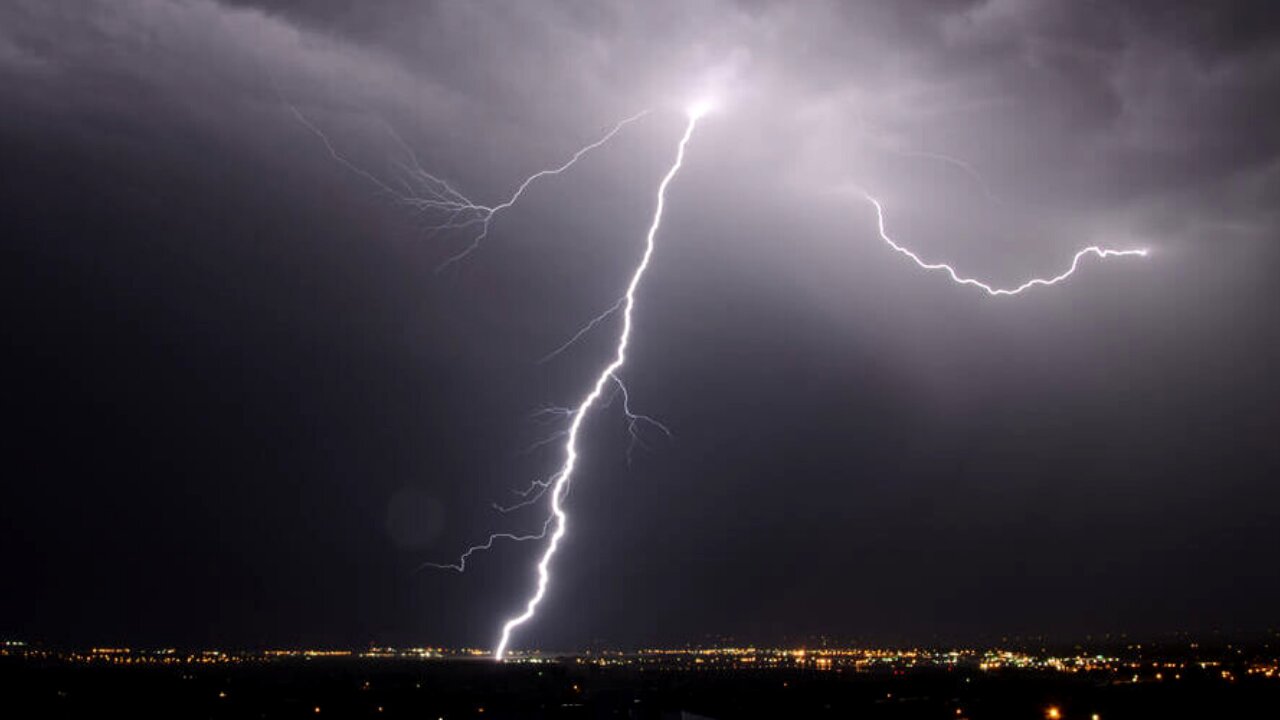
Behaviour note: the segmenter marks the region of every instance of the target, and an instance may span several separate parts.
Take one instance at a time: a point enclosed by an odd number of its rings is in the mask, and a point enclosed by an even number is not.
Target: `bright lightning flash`
[[[695,122],[713,110],[715,106],[715,101],[710,98],[702,98],[695,101],[688,106],[686,110],[687,114],[691,120]]]
[[[568,420],[568,428],[551,436],[538,445],[563,439],[563,461],[557,471],[517,492],[522,501],[507,507],[494,505],[503,514],[535,503],[550,493],[550,511],[537,532],[526,534],[504,532],[491,534],[484,542],[467,549],[454,563],[425,563],[423,566],[464,572],[471,555],[491,549],[498,541],[547,541],[536,567],[537,583],[522,612],[505,620],[494,653],[495,660],[505,659],[514,631],[534,618],[551,582],[550,566],[567,532],[568,517],[563,504],[578,465],[578,437],[589,411],[607,406],[613,397],[620,397],[633,442],[638,442],[637,424],[645,423],[669,434],[667,428],[652,418],[632,411],[629,394],[619,375],[627,359],[637,292],[649,266],[664,213],[668,188],[682,167],[688,144],[700,119],[716,108],[715,100],[706,96],[686,106],[687,122],[673,162],[657,187],[655,212],[645,238],[644,251],[622,296],[543,360],[554,358],[615,313],[622,312],[622,323],[612,360],[600,370],[589,391],[575,407],[546,408],[538,413]],[[506,200],[490,206],[473,202],[443,179],[423,169],[412,151],[401,141],[410,162],[401,166],[400,189],[347,161],[330,142],[326,135],[290,104],[297,119],[319,137],[334,158],[397,200],[437,223],[427,228],[431,232],[479,227],[466,249],[445,261],[442,268],[466,257],[483,242],[496,215],[514,205],[536,180],[565,172],[591,151],[605,144],[627,125],[650,112],[644,111],[621,121],[596,141],[580,149],[561,165],[529,175]],[[1100,258],[1148,256],[1148,249],[1115,250],[1092,245],[1077,252],[1065,272],[1046,278],[1033,278],[1013,287],[999,288],[972,278],[961,277],[949,264],[925,262],[918,254],[894,241],[887,232],[884,209],[876,198],[863,190],[864,197],[876,210],[879,236],[891,248],[909,258],[923,270],[945,272],[956,284],[973,286],[992,296],[1013,296],[1034,287],[1055,285],[1073,275],[1086,254]],[[957,164],[982,180],[970,166],[947,156],[925,155]],[[606,389],[615,386],[615,394],[606,396]]]
[[[632,276],[625,293],[622,308],[622,327],[612,361],[601,370],[590,391],[573,411],[564,446],[564,462],[560,469],[550,480],[551,532],[549,541],[537,565],[538,583],[523,612],[505,621],[495,652],[495,659],[502,660],[506,655],[513,631],[533,618],[546,592],[550,579],[550,565],[567,531],[567,515],[562,504],[578,461],[577,439],[586,415],[600,400],[607,386],[618,379],[616,373],[625,365],[631,332],[636,292],[650,263],[655,247],[655,241],[663,216],[667,189],[683,164],[686,148],[698,121],[710,107],[700,103],[689,109],[686,128],[679,142],[675,160],[658,186],[655,212],[646,236],[644,253]]]
[[[1075,273],[1082,258],[1088,255],[1094,255],[1101,259],[1132,256],[1145,257],[1150,253],[1147,249],[1133,249],[1119,250],[1104,248],[1095,245],[1086,247],[1076,252],[1068,268],[1060,274],[1046,278],[1033,278],[1013,287],[1007,288],[996,288],[984,282],[971,278],[961,277],[952,266],[944,263],[928,263],[913,251],[897,243],[887,234],[883,207],[877,199],[863,190],[862,195],[874,206],[877,216],[879,236],[894,250],[906,256],[922,269],[932,271],[943,271],[957,284],[974,286],[993,296],[1008,296],[1017,295],[1033,287],[1054,285],[1068,278]]]
[[[624,296],[543,360],[548,360],[572,346],[581,337],[619,310],[624,310],[624,324],[615,359],[600,376],[593,389],[577,408],[548,408],[538,413],[568,419],[571,427],[538,443],[535,447],[566,437],[566,460],[555,474],[532,482],[526,489],[516,492],[522,499],[511,506],[493,505],[498,512],[507,513],[536,503],[550,490],[553,494],[551,511],[536,533],[497,532],[467,549],[452,563],[427,562],[419,566],[464,572],[472,555],[490,550],[501,541],[526,542],[546,539],[554,524],[555,532],[538,568],[539,581],[536,595],[529,603],[524,614],[506,623],[496,656],[501,660],[512,629],[531,618],[546,589],[549,562],[564,534],[566,519],[561,505],[576,463],[576,439],[584,414],[596,404],[607,405],[619,395],[631,440],[628,461],[636,444],[642,444],[639,427],[643,424],[670,436],[670,429],[652,417],[632,411],[629,393],[616,371],[622,366],[629,337],[635,290],[649,262],[664,204],[666,188],[682,164],[685,148],[697,120],[712,107],[705,101],[689,107],[689,125],[679,145],[676,162],[659,187],[658,206],[647,240],[646,251]],[[617,122],[607,133],[575,152],[561,165],[534,173],[523,180],[505,201],[489,206],[473,202],[444,179],[424,169],[412,149],[388,125],[387,129],[403,149],[408,161],[396,164],[402,174],[391,182],[356,165],[337,149],[325,132],[291,103],[285,102],[295,118],[321,141],[332,158],[398,203],[413,208],[418,214],[434,218],[437,224],[424,228],[432,233],[445,230],[480,227],[467,248],[446,260],[437,271],[466,257],[480,246],[497,214],[515,205],[536,180],[565,173],[587,154],[604,145],[628,125],[649,114],[648,109]],[[607,382],[616,386],[616,393],[600,402]]]

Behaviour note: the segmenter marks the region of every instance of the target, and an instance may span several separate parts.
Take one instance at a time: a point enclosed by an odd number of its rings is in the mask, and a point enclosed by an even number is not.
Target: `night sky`
[[[569,505],[571,525],[545,605],[514,646],[681,644],[723,635],[765,644],[822,636],[879,643],[984,642],[1010,635],[1267,629],[1279,621],[1280,329],[1280,24],[1260,2],[653,2],[286,2],[9,0],[0,6],[0,279],[7,431],[0,438],[0,637],[82,644],[239,646],[413,644],[492,646],[500,619],[518,609],[533,582],[534,545],[500,547],[463,575],[427,570],[495,529],[535,530],[540,509],[503,517],[489,507],[559,465],[558,444],[528,449],[556,427],[531,416],[540,406],[575,404],[613,347],[613,324],[548,364],[537,361],[620,295],[636,259],[691,98],[712,91],[719,105],[701,124],[671,193],[655,259],[641,290],[627,379],[634,406],[669,425],[627,459],[628,434],[617,405],[591,416]],[[291,102],[358,166],[391,179],[409,144],[423,165],[482,202],[495,202],[639,109],[654,110],[565,174],[535,184],[466,262],[435,272],[470,236],[423,231],[426,222],[336,161],[289,109]],[[850,187],[876,192],[896,240],[964,272],[1005,285],[1058,271],[1086,244],[1151,248],[1147,260],[1087,261],[1068,284],[996,299],[918,269],[878,239],[874,212]]]

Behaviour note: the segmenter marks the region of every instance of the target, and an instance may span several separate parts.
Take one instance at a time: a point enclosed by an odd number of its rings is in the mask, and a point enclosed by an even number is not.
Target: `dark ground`
[[[1114,678],[1024,671],[985,673],[966,669],[853,673],[788,670],[743,671],[661,670],[572,664],[496,665],[490,661],[298,660],[207,666],[192,665],[128,667],[5,659],[0,664],[0,717],[84,717],[263,718],[316,717],[509,718],[792,718],[815,717],[888,718],[1045,718],[1050,707],[1059,707],[1062,718],[1206,718],[1280,717],[1280,681],[1246,678],[1231,683],[1204,675],[1159,683],[1117,683]]]

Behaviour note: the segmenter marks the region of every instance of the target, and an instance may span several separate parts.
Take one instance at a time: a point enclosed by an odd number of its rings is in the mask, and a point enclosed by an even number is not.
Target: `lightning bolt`
[[[562,439],[563,464],[552,474],[529,484],[527,488],[516,492],[522,500],[510,506],[494,505],[499,512],[506,513],[535,504],[550,494],[549,511],[537,532],[522,534],[510,532],[493,533],[481,543],[469,547],[452,563],[425,563],[421,566],[464,572],[472,555],[490,550],[499,542],[547,542],[536,565],[537,581],[521,612],[504,620],[494,652],[495,660],[505,660],[514,632],[534,618],[551,582],[551,565],[568,530],[568,516],[563,505],[579,463],[578,438],[588,414],[620,397],[633,445],[641,442],[638,426],[645,423],[669,435],[669,430],[655,419],[632,411],[630,395],[619,375],[627,360],[638,290],[650,264],[665,211],[667,190],[683,166],[686,150],[700,119],[709,111],[709,105],[703,101],[688,108],[686,126],[677,146],[674,160],[657,187],[655,211],[645,237],[644,251],[621,297],[543,359],[543,363],[559,355],[600,324],[620,313],[622,322],[612,359],[599,371],[586,394],[574,408],[548,407],[539,413],[568,421],[568,427],[535,444],[535,448]],[[561,165],[534,173],[525,179],[506,200],[493,205],[479,204],[469,199],[442,178],[424,170],[410,147],[397,137],[409,160],[400,164],[400,189],[346,160],[316,125],[290,104],[296,118],[320,138],[332,157],[401,203],[436,219],[426,230],[434,232],[479,227],[468,245],[439,266],[439,271],[463,259],[480,247],[498,213],[513,206],[536,180],[568,171],[585,155],[608,142],[627,125],[648,114],[647,109],[617,123],[602,137],[578,150]],[[1084,256],[1093,255],[1101,259],[1132,256],[1147,257],[1148,249],[1120,250],[1090,246],[1076,252],[1067,270],[1049,278],[1033,278],[1013,287],[998,288],[979,280],[960,276],[950,264],[928,262],[888,236],[883,205],[868,192],[861,193],[876,210],[879,237],[894,250],[908,257],[923,270],[945,272],[956,284],[977,287],[991,296],[1013,296],[1034,287],[1055,285],[1074,274]],[[924,156],[956,164],[982,182],[986,195],[991,193],[973,167],[948,156],[920,153]],[[611,386],[615,393],[605,395]]]
[[[697,118],[706,112],[706,105],[690,109],[690,124],[680,144],[676,164],[660,185],[657,214],[647,240],[646,251],[625,296],[579,331],[569,341],[544,358],[544,362],[561,353],[604,320],[625,307],[625,321],[615,360],[603,373],[591,392],[578,408],[545,408],[537,414],[570,419],[570,427],[538,442],[530,450],[566,437],[566,459],[559,471],[548,477],[533,481],[526,489],[516,492],[522,500],[508,507],[495,503],[494,509],[504,514],[537,503],[549,490],[553,491],[552,510],[536,533],[497,532],[467,549],[453,563],[426,562],[418,567],[464,572],[471,556],[491,549],[500,542],[526,542],[546,539],[554,519],[556,531],[539,567],[540,578],[537,595],[530,603],[524,616],[507,624],[497,656],[502,657],[511,629],[529,619],[545,591],[547,567],[564,533],[565,517],[561,506],[576,460],[576,441],[583,414],[599,401],[606,382],[613,381],[620,395],[631,441],[627,454],[629,461],[635,444],[642,444],[639,428],[642,423],[670,435],[669,429],[654,418],[632,411],[627,388],[615,373],[625,361],[625,351],[630,332],[634,293],[652,254],[654,239],[661,217],[666,188],[682,162],[685,147]],[[463,259],[480,247],[497,215],[515,205],[536,180],[565,173],[589,153],[610,142],[623,128],[651,113],[650,109],[641,111],[616,123],[601,137],[576,151],[561,165],[539,171],[525,178],[505,200],[491,206],[474,202],[442,178],[424,169],[414,151],[389,125],[383,125],[405,154],[406,160],[396,163],[401,175],[393,180],[384,179],[355,164],[335,146],[326,133],[296,106],[279,96],[299,123],[319,139],[332,159],[373,185],[381,193],[418,214],[435,218],[434,223],[423,229],[431,233],[479,226],[479,230],[462,251],[448,258],[437,268],[438,272]]]
[[[552,517],[550,538],[537,565],[537,583],[522,612],[504,622],[494,654],[495,659],[502,660],[506,655],[513,631],[532,619],[544,597],[550,581],[550,565],[567,531],[567,515],[562,504],[577,465],[578,457],[577,439],[586,416],[600,400],[607,386],[618,379],[616,374],[626,363],[637,290],[646,272],[655,249],[655,240],[663,218],[667,189],[683,165],[686,149],[699,119],[707,112],[707,106],[700,104],[689,109],[686,128],[678,144],[675,160],[658,186],[655,212],[645,240],[645,250],[630,279],[622,305],[622,325],[613,359],[600,371],[591,389],[574,410],[564,445],[564,463],[553,477],[549,488]],[[624,391],[624,404],[627,399]]]
[[[1072,276],[1085,256],[1093,255],[1101,259],[1117,257],[1145,257],[1150,253],[1146,248],[1118,250],[1091,245],[1076,252],[1068,268],[1060,274],[1046,278],[1035,277],[1011,288],[997,288],[979,280],[960,276],[952,266],[945,263],[928,263],[914,252],[894,241],[888,234],[886,230],[884,210],[880,202],[868,192],[862,190],[862,195],[876,209],[878,229],[881,239],[893,249],[909,258],[923,270],[944,272],[957,284],[977,287],[991,296],[1014,296],[1036,286],[1052,286]]]
[[[631,407],[629,390],[615,374],[612,379],[617,389],[614,397],[621,397],[623,414],[626,419],[630,441],[626,455],[629,466],[637,446],[646,447],[640,430],[641,426],[648,426],[671,438],[673,433],[666,425],[651,416],[634,411]],[[546,478],[532,481],[525,489],[512,491],[522,499],[510,505],[492,503],[493,510],[505,514],[535,504],[555,481],[558,473]],[[534,412],[534,418],[551,416],[572,421],[576,409],[560,407],[546,407]],[[533,444],[528,450],[532,451],[569,435],[567,429],[552,434]],[[456,568],[456,563],[441,564],[429,563],[422,567]],[[471,550],[489,550],[493,544],[487,541],[480,546],[475,546]],[[511,537],[517,541],[539,539],[543,536]],[[601,407],[607,407],[612,403],[611,399]]]

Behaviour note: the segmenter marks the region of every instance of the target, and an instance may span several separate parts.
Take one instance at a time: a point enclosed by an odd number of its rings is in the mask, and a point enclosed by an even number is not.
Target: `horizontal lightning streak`
[[[507,514],[519,509],[532,505],[541,499],[547,490],[555,480],[555,475],[542,480],[535,480],[524,490],[513,491],[525,499],[510,505],[503,505],[499,503],[494,503],[490,506],[499,513]]]
[[[961,277],[949,264],[926,262],[911,250],[898,244],[887,234],[883,208],[880,202],[864,190],[862,195],[874,206],[877,216],[879,234],[882,240],[896,251],[906,256],[923,269],[933,271],[944,271],[957,284],[974,286],[993,296],[1008,296],[1017,295],[1033,287],[1054,285],[1066,279],[1075,273],[1082,258],[1087,255],[1094,255],[1102,259],[1113,257],[1124,257],[1128,256],[1147,257],[1148,249],[1137,249],[1119,250],[1090,246],[1076,252],[1068,269],[1058,275],[1047,278],[1033,278],[1011,288],[996,288],[977,279]]]
[[[467,559],[473,554],[491,549],[497,541],[505,540],[519,542],[544,539],[550,527],[552,518],[548,517],[539,533],[524,535],[519,535],[511,533],[496,533],[489,536],[485,542],[472,546],[463,552],[456,563],[443,563],[427,562],[419,566],[418,570],[428,568],[453,570],[460,573],[465,571]]]

